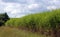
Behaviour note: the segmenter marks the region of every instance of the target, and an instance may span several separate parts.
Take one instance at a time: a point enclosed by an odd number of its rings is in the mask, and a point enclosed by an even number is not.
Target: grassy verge
[[[46,36],[34,33],[28,31],[20,30],[16,28],[4,27],[0,27],[0,37],[44,37]]]

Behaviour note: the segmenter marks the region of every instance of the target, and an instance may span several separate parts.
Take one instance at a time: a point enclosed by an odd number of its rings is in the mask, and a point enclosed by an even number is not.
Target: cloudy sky
[[[21,17],[26,15],[27,14],[39,12],[49,10],[60,8],[60,0],[0,0],[0,13],[2,13],[7,12],[10,18],[11,17]]]

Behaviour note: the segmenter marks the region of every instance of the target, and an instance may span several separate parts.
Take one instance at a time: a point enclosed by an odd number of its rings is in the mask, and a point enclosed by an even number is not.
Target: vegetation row
[[[25,27],[27,29],[35,32],[38,31],[43,34],[46,32],[50,32],[49,35],[51,32],[49,31],[53,31],[53,33],[56,33],[57,29],[59,32],[60,20],[60,9],[58,10],[56,10],[48,11],[40,13],[32,14],[25,16],[21,18],[12,18],[8,21],[6,22],[6,26],[12,26],[22,28],[24,29]]]

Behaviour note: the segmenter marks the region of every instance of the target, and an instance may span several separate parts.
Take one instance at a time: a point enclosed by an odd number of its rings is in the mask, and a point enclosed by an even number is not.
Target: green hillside
[[[58,10],[56,10],[48,11],[40,13],[32,14],[25,16],[21,18],[12,18],[8,21],[6,22],[6,26],[16,27],[24,29],[30,30],[34,32],[39,32],[43,34],[45,34],[45,32],[47,32],[50,34],[48,35],[52,34],[48,32],[50,32],[53,31],[57,31],[55,30],[59,31],[60,21],[60,9]]]

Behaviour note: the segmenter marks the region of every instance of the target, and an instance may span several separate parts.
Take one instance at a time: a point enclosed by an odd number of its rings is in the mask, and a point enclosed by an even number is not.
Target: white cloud
[[[19,1],[24,3],[24,4],[12,2],[4,2],[1,0],[0,1],[0,11],[2,11],[7,12],[10,17],[20,17],[25,16],[25,14],[34,12],[39,10],[40,12],[41,9],[45,9],[50,10],[55,9],[59,6],[60,8],[60,3],[59,5],[60,1],[60,0],[40,0],[42,1],[34,0],[15,0],[19,2]],[[36,2],[37,1],[39,2]],[[25,2],[26,2],[26,3],[25,4]]]
[[[27,8],[31,9],[34,9],[39,8],[39,4],[31,4],[27,6],[29,7]]]
[[[13,16],[10,15],[11,18],[17,18],[25,16],[24,14],[20,15],[17,14],[17,15],[12,14]]]
[[[10,14],[16,14],[20,12],[21,11],[15,10],[14,10],[10,12],[12,13]]]
[[[0,3],[1,6],[0,11],[1,13],[1,11],[6,12],[7,12],[10,17],[15,17],[15,16],[18,17],[19,16],[22,17],[24,15],[19,15],[17,14],[22,13],[22,9],[23,9],[22,5],[18,3],[5,3],[4,2]],[[16,15],[17,15],[17,16],[16,16]]]
[[[60,3],[60,0],[50,0],[49,3],[51,4],[55,4],[56,5]]]
[[[51,0],[51,2],[55,2],[53,3],[59,2],[59,0]]]
[[[57,7],[55,6],[48,6],[47,8],[48,10],[57,9]]]
[[[24,0],[29,4],[37,3],[35,1],[35,0]]]
[[[0,0],[0,4],[2,1],[3,0]]]
[[[5,7],[6,6],[4,9],[4,11],[9,11],[7,12],[12,11],[16,9],[18,9],[22,6],[20,4],[14,3],[6,3]]]
[[[20,13],[20,14],[27,14],[31,12],[30,10],[33,10],[40,7],[40,4],[36,3],[25,4],[13,3],[4,3],[5,5],[4,11],[8,13],[9,14],[10,13],[9,17],[11,15],[15,17],[16,15]],[[22,16],[23,16],[24,15],[22,15]],[[18,16],[17,15],[17,17],[18,17]]]

